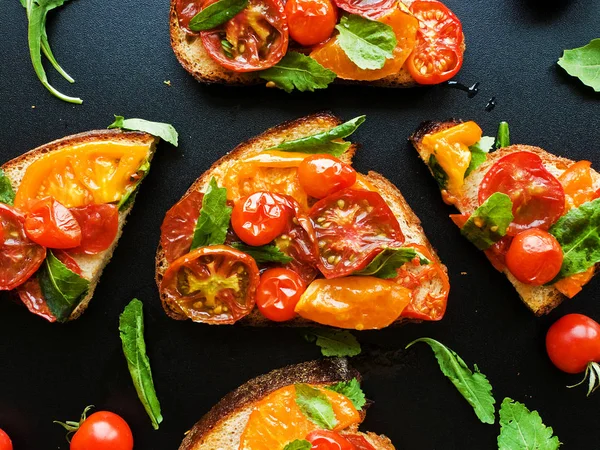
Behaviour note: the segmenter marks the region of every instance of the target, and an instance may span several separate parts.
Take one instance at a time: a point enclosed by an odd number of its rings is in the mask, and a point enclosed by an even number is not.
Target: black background
[[[600,320],[600,277],[596,277],[583,292],[542,319],[532,316],[504,276],[494,271],[483,255],[461,237],[446,215],[452,210],[442,203],[435,183],[406,139],[422,120],[455,117],[475,120],[492,136],[500,119],[510,122],[512,142],[533,144],[576,160],[590,159],[598,169],[600,95],[567,75],[555,63],[564,49],[581,46],[600,35],[600,1],[450,0],[446,2],[462,20],[467,40],[466,63],[456,79],[466,84],[481,81],[481,92],[474,98],[444,86],[408,90],[334,86],[322,92],[290,95],[274,90],[200,85],[180,67],[168,43],[168,1],[100,0],[73,1],[49,15],[50,42],[60,63],[78,82],[71,86],[49,68],[49,77],[59,89],[85,99],[81,107],[55,100],[36,80],[28,56],[25,12],[16,0],[4,0],[0,12],[0,160],[7,160],[44,143],[73,133],[108,126],[114,114],[171,122],[180,131],[180,148],[161,145],[111,263],[106,269],[88,311],[78,321],[64,325],[47,323],[0,295],[0,426],[12,436],[16,449],[67,449],[63,431],[52,420],[75,419],[88,403],[121,414],[132,426],[137,449],[176,449],[188,428],[225,394],[250,378],[275,368],[319,357],[318,349],[302,340],[298,330],[207,326],[170,320],[162,311],[154,282],[154,254],[164,213],[211,163],[242,141],[277,123],[329,108],[346,120],[365,113],[368,120],[352,138],[363,146],[354,163],[360,171],[377,170],[392,180],[402,191],[422,221],[429,238],[449,268],[452,287],[446,318],[441,322],[359,333],[365,352],[353,362],[364,373],[364,389],[374,402],[363,428],[388,435],[399,449],[493,449],[499,427],[479,423],[470,407],[439,370],[430,350],[424,346],[400,350],[414,338],[431,335],[454,349],[470,364],[477,363],[492,383],[498,404],[507,395],[537,409],[568,449],[597,448],[600,393],[586,400],[584,387],[572,391],[565,388],[579,379],[561,373],[548,361],[544,347],[545,331],[559,316],[579,311]],[[165,419],[159,430],[154,432],[132,385],[118,337],[118,315],[133,296],[145,302],[147,346]],[[493,95],[499,105],[489,114],[484,108]]]

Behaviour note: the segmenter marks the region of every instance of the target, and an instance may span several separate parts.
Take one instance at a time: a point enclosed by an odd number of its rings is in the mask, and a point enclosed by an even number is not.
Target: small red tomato
[[[13,447],[12,442],[7,433],[0,429],[0,450],[13,450]]]
[[[323,154],[308,157],[302,161],[298,169],[298,179],[302,187],[309,196],[321,199],[342,189],[350,187],[356,182],[356,171],[349,165],[330,155]]]
[[[74,216],[65,206],[52,198],[48,197],[34,202],[29,206],[25,222],[25,230],[28,237],[34,242],[48,248],[64,249],[77,247],[81,244],[82,234],[81,228]]]
[[[554,279],[561,269],[563,258],[562,248],[554,236],[547,232],[539,229],[531,229],[522,232],[515,236],[506,254],[505,261],[507,267],[512,274],[520,281],[527,284],[538,286],[549,282]]]
[[[256,296],[256,303],[260,312],[267,318],[274,321],[279,322],[290,320],[296,316],[294,309],[306,287],[305,283],[297,273],[289,269],[279,268],[274,268],[265,271],[261,276]]]
[[[557,321],[552,325],[548,331],[546,338],[546,347],[548,355],[555,366],[564,372],[573,374],[583,372],[590,363],[596,362],[600,362],[600,324],[585,315],[579,314],[568,314]]]
[[[91,204],[83,207],[73,208],[70,210],[80,225],[82,232],[82,237],[80,246],[72,250],[73,253],[96,254],[109,248],[117,236],[119,223],[119,216],[118,207],[113,204]]]
[[[285,7],[285,11],[288,23],[289,31],[291,38],[303,46],[312,46],[320,43],[332,36],[337,20],[337,12],[336,8],[330,0],[288,0]]]
[[[355,450],[356,448],[353,444],[336,432],[325,430],[315,430],[307,435],[306,440],[312,444],[311,450]]]
[[[103,411],[99,411],[84,419],[79,428],[72,438],[70,445],[70,450],[133,450],[133,438],[131,430],[127,423],[118,415],[111,412]]]

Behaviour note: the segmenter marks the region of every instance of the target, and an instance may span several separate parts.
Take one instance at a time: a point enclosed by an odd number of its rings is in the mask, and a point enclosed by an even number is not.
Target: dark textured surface
[[[161,146],[111,263],[107,268],[88,311],[75,323],[54,326],[38,319],[4,295],[0,296],[0,426],[13,437],[16,449],[67,449],[62,430],[51,421],[76,418],[88,403],[120,413],[133,427],[137,449],[177,449],[185,431],[225,394],[255,376],[284,365],[318,357],[318,349],[302,340],[297,330],[213,327],[170,321],[162,310],[153,280],[153,258],[163,215],[195,178],[217,158],[243,140],[282,121],[327,108],[347,119],[364,113],[369,118],[353,138],[363,145],[355,160],[359,170],[376,169],[398,185],[423,222],[424,228],[450,271],[452,289],[447,317],[441,322],[359,334],[367,352],[353,363],[364,373],[364,387],[374,403],[364,428],[389,435],[399,449],[493,449],[498,427],[479,423],[471,409],[439,371],[429,348],[416,346],[405,354],[401,349],[412,339],[425,335],[440,339],[489,376],[499,403],[507,395],[537,409],[569,449],[595,448],[599,439],[598,414],[600,394],[586,400],[584,389],[568,390],[564,386],[579,379],[559,373],[546,358],[543,336],[551,323],[566,312],[582,312],[600,320],[600,280],[598,276],[580,295],[555,310],[550,316],[537,319],[519,301],[508,281],[489,266],[483,255],[461,238],[447,217],[450,209],[442,204],[435,183],[406,140],[421,120],[454,116],[478,121],[487,134],[493,134],[499,120],[509,120],[513,142],[532,144],[574,159],[589,159],[600,168],[598,116],[600,97],[554,64],[564,49],[583,45],[600,34],[600,1],[535,2],[530,0],[447,1],[463,21],[467,42],[467,60],[457,79],[467,84],[481,81],[481,93],[471,100],[459,90],[437,87],[405,91],[337,86],[316,94],[292,95],[259,87],[241,89],[200,85],[180,67],[170,49],[168,39],[168,1],[98,0],[73,1],[50,15],[49,34],[57,58],[78,82],[70,86],[48,71],[56,86],[85,100],[84,106],[72,106],[50,96],[35,78],[28,59],[25,13],[17,0],[5,0],[0,11],[0,159],[4,161],[50,140],[112,123],[112,113],[172,122],[180,131],[180,148]],[[133,388],[118,338],[118,315],[134,295],[145,301],[147,343],[165,419],[159,431],[153,431]],[[498,105],[490,114],[483,109],[491,96],[496,96]]]

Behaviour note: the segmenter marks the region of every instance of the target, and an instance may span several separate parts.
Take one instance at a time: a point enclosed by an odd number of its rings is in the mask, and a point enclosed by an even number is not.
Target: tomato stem
[[[54,420],[53,423],[60,425],[67,430],[66,439],[69,444],[71,441],[71,436],[78,431],[80,427],[87,418],[87,414],[90,409],[94,408],[94,405],[88,405],[84,410],[80,417],[79,422],[73,421],[68,421],[62,422]]]
[[[566,388],[573,388],[584,384],[587,379],[588,382],[588,388],[587,395],[588,397],[593,393],[600,387],[600,365],[596,362],[589,362],[586,368],[584,378],[578,383],[574,385],[568,386]]]

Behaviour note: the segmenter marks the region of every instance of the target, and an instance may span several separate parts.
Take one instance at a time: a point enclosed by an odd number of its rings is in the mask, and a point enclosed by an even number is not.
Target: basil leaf
[[[140,131],[145,132],[162,139],[170,143],[175,146],[178,146],[178,133],[172,125],[165,123],[149,121],[142,119],[133,118],[131,119],[125,119],[123,116],[115,115],[115,121],[107,127],[111,129],[117,128],[132,131]]]
[[[473,408],[477,416],[482,423],[493,424],[495,421],[495,400],[492,394],[492,387],[485,375],[481,373],[476,364],[474,367],[475,372],[471,371],[462,358],[453,351],[436,340],[429,338],[421,338],[412,342],[406,346],[407,349],[416,343],[421,342],[428,344],[434,352],[436,358],[443,374],[448,377],[460,393]]]
[[[555,450],[559,448],[561,444],[557,436],[553,436],[553,429],[544,425],[538,411],[531,411],[523,404],[515,401],[509,398],[505,398],[502,403],[499,414],[500,420],[501,430],[497,440],[499,450]]]
[[[216,245],[224,244],[226,237],[229,226],[232,208],[227,205],[227,190],[224,188],[219,188],[214,177],[210,180],[208,188],[204,195],[200,212],[194,231],[192,243],[190,251],[203,246]]]
[[[258,263],[277,263],[286,264],[294,260],[294,259],[283,252],[275,245],[265,245],[256,247],[247,245],[240,243],[232,243],[231,246],[251,256]]]
[[[473,145],[469,147],[471,154],[471,158],[469,166],[466,171],[464,177],[465,178],[473,171],[479,167],[482,163],[486,161],[488,152],[493,148],[495,140],[493,137],[483,136],[480,141]]]
[[[503,121],[499,123],[499,125],[494,145],[494,149],[498,149],[510,146],[510,138],[509,127],[508,123]]]
[[[434,154],[432,153],[429,158],[428,164],[437,183],[440,189],[446,189],[448,180],[448,176],[443,169],[439,164]]]
[[[308,441],[304,440],[295,440],[285,445],[284,450],[309,450],[312,448],[312,444]]]
[[[117,205],[120,211],[126,210],[127,208],[131,206],[134,201],[137,194],[137,190],[143,180],[147,175],[150,169],[150,163],[147,159],[140,167],[136,173],[138,180],[135,184],[129,187],[123,194]]]
[[[306,384],[295,384],[296,399],[296,403],[304,415],[310,420],[320,427],[329,430],[331,430],[338,424],[331,403],[325,394],[318,389],[312,387]]]
[[[248,4],[248,0],[219,0],[204,8],[191,19],[189,23],[189,29],[196,32],[213,29],[225,23],[244,10]]]
[[[285,141],[278,145],[266,150],[274,150],[298,152],[314,154],[327,153],[337,157],[341,156],[351,145],[349,142],[334,142],[332,141],[347,137],[354,133],[359,126],[365,121],[366,116],[362,115],[324,132],[294,140]]]
[[[161,412],[160,404],[155,391],[149,359],[146,352],[146,347],[144,336],[143,305],[141,301],[137,299],[133,299],[126,307],[120,316],[119,323],[119,328],[123,351],[127,361],[129,371],[139,398],[151,420],[153,427],[156,431],[163,420]]]
[[[585,46],[569,50],[565,50],[562,57],[558,61],[558,65],[562,67],[569,75],[579,78],[584,84],[593,88],[595,92],[600,92],[600,38],[596,38],[591,41]]]
[[[50,310],[57,320],[61,322],[66,321],[87,293],[89,288],[89,281],[72,271],[55,256],[49,249],[46,258],[38,273],[41,290]]]
[[[420,264],[427,265],[430,261],[413,249],[408,247],[400,248],[386,248],[381,252],[362,270],[354,272],[354,275],[369,276],[373,276],[384,279],[392,279],[398,276],[397,270],[408,262],[412,261],[415,257],[419,257]]]
[[[10,179],[5,175],[3,170],[0,168],[0,202],[9,205],[14,205],[15,192],[12,186]]]
[[[352,401],[354,407],[358,410],[362,409],[366,403],[366,399],[364,393],[361,388],[359,381],[355,378],[348,381],[342,382],[326,387],[326,389],[336,392],[345,396]]]
[[[563,216],[551,227],[549,231],[561,245],[563,252],[563,263],[559,273],[553,282],[568,276],[585,271],[600,261],[600,198],[599,198],[572,209]]]
[[[301,92],[309,91],[313,93],[315,89],[324,89],[336,78],[336,74],[323,66],[311,57],[297,52],[290,51],[274,66],[259,72],[260,78],[273,83],[279,88],[284,90],[289,93],[296,89]]]
[[[349,15],[342,17],[339,24],[335,27],[339,32],[337,39],[338,43],[349,59],[361,69],[368,69],[373,70],[380,69],[384,66],[387,59],[393,58],[393,51],[397,44],[396,36],[392,27],[384,23],[368,19],[358,15]]]
[[[344,330],[324,329],[315,329],[311,330],[304,335],[305,340],[309,342],[313,342],[321,348],[322,356],[333,357],[357,356],[361,351],[361,347],[355,336],[348,331]]]
[[[509,196],[502,193],[496,192],[489,197],[481,206],[479,206],[469,218],[461,230],[461,234],[472,242],[475,246],[481,250],[485,250],[506,235],[506,231],[514,217],[512,213],[512,202]]]

